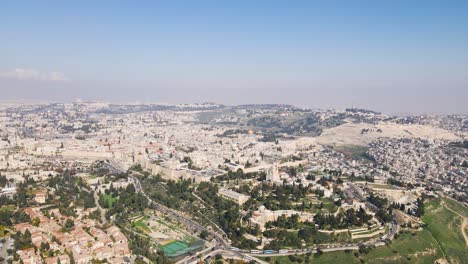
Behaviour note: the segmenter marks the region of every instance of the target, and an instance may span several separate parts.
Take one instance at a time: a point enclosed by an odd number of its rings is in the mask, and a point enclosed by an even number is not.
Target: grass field
[[[143,216],[145,217],[142,217],[133,223],[134,227],[138,229],[145,233],[150,233],[151,231],[151,230],[144,222],[147,218],[147,216]]]
[[[327,234],[329,233],[327,233],[317,232],[314,236],[315,243],[318,244],[335,243],[333,242],[344,243],[348,243],[352,242],[351,236],[350,236],[348,232],[334,233]]]
[[[451,199],[446,198],[442,198],[446,206],[460,214],[465,217],[468,217],[468,208],[465,207],[461,204]]]
[[[5,212],[9,211],[13,211],[15,210],[15,206],[13,205],[5,205],[7,206],[2,206],[0,207],[0,211]]]
[[[333,201],[328,198],[324,197],[320,198],[319,197],[319,201],[323,203],[323,209],[325,209],[329,212],[332,213],[337,212],[335,211],[339,208],[333,203]]]
[[[311,255],[309,257],[306,255],[299,255],[291,257],[288,256],[282,257],[260,258],[270,263],[286,264],[295,263],[305,263],[334,264],[341,263],[352,264],[356,264],[361,263],[358,258],[355,257],[352,252],[348,253],[344,252],[335,252],[331,253],[325,253],[318,257]],[[293,260],[296,259],[296,261]]]
[[[426,212],[422,219],[427,225],[427,229],[431,232],[433,236],[439,243],[444,255],[446,256],[450,263],[468,263],[468,249],[465,244],[465,241],[461,232],[461,228],[462,218],[457,214],[444,207],[441,203],[442,201],[453,210],[462,214],[466,213],[465,208],[453,201],[445,199],[435,199],[426,203]]]
[[[301,259],[302,263],[333,264],[348,264],[361,263],[361,258],[365,263],[380,264],[401,264],[399,263],[433,264],[436,259],[440,258],[441,252],[438,248],[437,242],[432,238],[431,234],[426,230],[418,232],[401,234],[399,238],[391,243],[391,244],[373,249],[367,254],[361,254],[354,256],[357,251],[349,252],[340,251],[334,252],[326,252],[319,256],[313,255],[309,256],[309,262],[306,262],[307,255],[300,255],[296,256],[297,259]],[[269,263],[278,263],[282,264],[297,263],[298,261],[294,262],[288,257],[276,257],[270,259]]]
[[[433,264],[435,260],[444,257],[451,263],[468,263],[468,250],[461,232],[461,217],[443,206],[441,202],[451,209],[462,215],[466,215],[468,212],[467,208],[453,200],[441,198],[443,199],[436,199],[426,202],[425,214],[422,219],[427,225],[422,231],[402,232],[397,239],[392,241],[389,245],[378,247],[372,250],[367,254],[361,254],[355,256],[356,251],[350,252],[338,251],[340,252],[329,252],[319,256],[313,255],[309,256],[301,255],[290,257],[272,257],[268,259],[269,263],[287,264],[292,263],[341,264],[347,264],[362,263],[379,264],[401,264],[399,263]]]
[[[1,225],[0,228],[0,238],[2,238],[6,236],[6,235],[10,233],[7,231],[7,228],[9,227]]]
[[[421,231],[416,231],[412,233],[404,233],[400,234],[399,238],[393,241],[390,245],[379,247],[369,252],[364,258],[367,263],[424,263],[434,263],[434,261],[442,256],[436,240],[432,236],[430,232],[426,230]]]
[[[107,195],[103,195],[103,198],[105,201],[106,199],[109,205],[109,208],[111,208],[115,202],[116,202],[117,198],[112,196],[112,194],[105,194]]]
[[[186,236],[183,238],[183,242],[188,243],[186,244],[191,244],[197,240],[196,238],[190,236]]]

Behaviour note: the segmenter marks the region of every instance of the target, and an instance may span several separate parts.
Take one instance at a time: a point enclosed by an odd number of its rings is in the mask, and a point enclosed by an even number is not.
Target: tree
[[[359,253],[364,254],[368,254],[370,250],[370,248],[364,245],[359,245]]]
[[[40,250],[43,252],[45,252],[49,250],[50,249],[50,245],[46,242],[41,242],[40,246]]]
[[[314,181],[316,179],[314,174],[311,173],[313,172],[309,172],[307,176],[306,177],[307,180]]]
[[[18,232],[12,236],[15,242],[15,248],[18,249],[24,249],[28,248],[32,246],[31,235],[29,229],[26,229],[24,233]]]
[[[33,220],[32,218],[31,225],[38,227],[40,223],[40,219],[38,217],[35,217]]]
[[[68,218],[65,223],[65,225],[64,225],[66,229],[71,229],[74,225],[73,219],[72,221],[70,218]]]
[[[298,237],[304,239],[304,241],[308,242],[312,242],[313,236],[316,232],[316,231],[315,227],[311,226],[307,226],[303,228],[301,228],[298,232]]]
[[[202,230],[200,234],[200,238],[204,239],[205,241],[206,239],[209,235],[209,234],[206,230]]]

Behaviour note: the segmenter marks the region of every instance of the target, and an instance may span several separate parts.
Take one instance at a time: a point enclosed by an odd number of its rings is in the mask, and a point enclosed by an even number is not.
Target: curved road
[[[248,259],[256,261],[258,263],[266,263],[256,257],[278,256],[295,255],[311,253],[316,253],[318,249],[324,252],[352,250],[357,250],[360,245],[373,246],[380,246],[385,245],[387,240],[392,240],[399,230],[399,226],[395,220],[392,221],[389,233],[387,234],[385,239],[381,239],[373,242],[369,242],[341,245],[318,246],[314,248],[298,249],[291,249],[283,253],[276,251],[273,253],[267,254],[263,252],[258,254],[251,253],[250,251],[237,249],[230,247],[230,243],[217,233],[210,230],[188,218],[181,213],[175,210],[169,208],[152,200],[144,191],[138,178],[134,177],[133,172],[129,172],[129,178],[132,180],[136,190],[144,195],[150,203],[155,208],[168,215],[182,222],[192,230],[205,231],[214,237],[216,243],[212,250],[220,250],[223,252],[230,252],[242,259]],[[111,161],[109,165],[118,171],[124,172],[116,161]],[[193,263],[193,257],[188,257],[176,263]]]

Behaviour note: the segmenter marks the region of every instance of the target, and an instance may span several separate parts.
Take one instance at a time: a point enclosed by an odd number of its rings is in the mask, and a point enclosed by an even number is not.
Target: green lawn
[[[434,263],[434,261],[442,256],[441,252],[436,241],[432,236],[430,232],[426,230],[416,231],[410,233],[404,233],[400,234],[398,239],[395,240],[389,245],[376,248],[368,253],[364,258],[369,263],[425,263]]]
[[[441,199],[445,202],[446,206],[460,214],[465,217],[468,217],[468,208],[464,206],[460,203],[448,198],[443,198]]]
[[[184,242],[188,244],[191,244],[197,240],[196,238],[190,236],[186,236],[181,240]]]
[[[300,263],[304,263],[335,264],[341,264],[339,263],[348,264],[355,264],[362,263],[353,255],[352,251],[348,253],[340,251],[340,252],[325,253],[321,256],[317,257],[312,254],[311,256],[307,257],[307,255],[299,255],[291,257],[288,256],[282,257],[260,258],[270,263],[288,264],[293,263],[299,263],[299,261],[293,261],[295,258],[300,260]]]
[[[1,225],[0,228],[0,237],[2,238],[7,234],[9,234],[9,232],[7,232],[7,228],[9,227]]]
[[[402,233],[399,238],[388,245],[379,247],[371,250],[368,254],[361,254],[356,257],[355,255],[356,251],[350,252],[339,251],[333,252],[326,252],[319,256],[313,255],[309,256],[309,262],[305,262],[307,255],[300,255],[296,256],[297,259],[301,259],[302,263],[333,264],[348,264],[361,263],[360,258],[365,262],[363,263],[386,264],[414,263],[425,264],[433,264],[436,259],[440,258],[441,254],[436,242],[427,230],[425,230],[418,232],[414,232],[414,235],[410,233]],[[286,264],[293,263],[297,263],[299,262],[294,262],[288,257],[273,257],[267,262],[274,263]]]
[[[15,210],[15,206],[13,205],[4,205],[6,206],[2,206],[0,207],[0,211],[5,212],[9,211],[13,211]]]
[[[112,194],[105,194],[104,196],[103,194],[103,198],[105,201],[106,199],[109,205],[109,208],[111,208],[115,202],[116,202],[117,198],[112,196]]]
[[[336,212],[336,211],[338,208],[333,202],[332,200],[326,197],[323,197],[319,198],[319,201],[323,203],[323,209],[325,209],[329,212],[332,213]]]
[[[445,255],[451,263],[468,263],[468,250],[465,244],[465,241],[461,232],[461,228],[462,218],[458,215],[442,206],[441,203],[442,199],[435,199],[426,203],[425,214],[422,218],[423,222],[427,224],[427,228],[439,243]],[[450,208],[460,209],[456,202],[450,201]],[[445,203],[448,204],[449,202],[446,198]],[[463,213],[462,209],[461,213]]]
[[[138,229],[139,229],[145,233],[147,233],[151,232],[151,230],[144,222],[147,218],[147,216],[145,216],[141,218],[133,223],[134,226]]]
[[[316,240],[316,244],[337,243],[348,243],[352,242],[351,237],[348,232],[334,233],[327,233],[317,232],[317,233],[313,235],[313,238],[315,242]]]

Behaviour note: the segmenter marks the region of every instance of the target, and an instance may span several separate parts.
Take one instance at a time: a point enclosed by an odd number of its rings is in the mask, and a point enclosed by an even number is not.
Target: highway
[[[316,253],[318,248],[324,252],[351,250],[358,250],[360,245],[371,246],[380,246],[385,245],[385,240],[391,240],[398,231],[398,226],[394,220],[390,225],[390,231],[387,235],[387,239],[383,239],[372,242],[358,243],[354,244],[319,246],[314,248],[298,249],[291,249],[284,253],[280,253],[276,251],[273,253],[263,253],[254,254],[246,250],[234,250],[229,247],[229,243],[218,234],[209,230],[190,219],[187,218],[180,213],[155,202],[150,198],[146,194],[142,189],[140,181],[135,176],[130,176],[133,180],[137,191],[141,192],[150,202],[157,209],[169,215],[174,217],[187,225],[194,227],[199,231],[204,230],[210,233],[217,241],[216,249],[222,248],[224,252],[230,252],[242,259],[247,259],[254,260],[259,263],[264,263],[264,262],[254,257],[282,256],[312,253]],[[192,257],[188,257],[177,263],[192,263],[191,261]]]
[[[224,239],[221,235],[213,231],[208,229],[192,220],[186,217],[181,213],[175,210],[169,208],[152,200],[144,191],[138,178],[132,175],[129,175],[129,178],[133,180],[136,191],[142,193],[148,200],[150,204],[156,209],[164,213],[169,216],[174,218],[186,225],[190,230],[195,231],[205,231],[209,233],[213,238],[214,236],[215,244],[214,249],[227,249],[230,247],[230,243]],[[232,251],[232,253],[241,259],[253,259],[252,257],[249,257],[238,251]],[[192,258],[190,256],[177,263],[189,263]],[[263,263],[261,260],[255,259],[258,263]]]
[[[142,193],[144,196],[154,208],[178,220],[188,226],[190,230],[205,231],[210,234],[218,241],[221,246],[228,247],[230,246],[229,242],[225,240],[222,236],[215,232],[210,230],[183,215],[181,212],[176,211],[156,202],[149,197],[144,191],[141,184],[140,180],[133,175],[137,172],[130,171],[128,176],[133,182],[136,191]],[[125,173],[126,171],[120,166],[118,162],[113,159],[110,159],[107,164],[109,166],[114,170],[118,172]]]
[[[217,249],[204,254],[203,255],[202,260],[207,260],[214,259],[218,254],[223,256],[226,259],[233,259],[242,260],[246,262],[253,260],[261,264],[268,264],[268,262],[266,262],[251,256],[245,255],[240,256],[232,251],[226,250]],[[179,261],[175,263],[177,264],[198,264],[199,260],[196,255]]]
[[[227,249],[230,247],[230,243],[224,239],[221,235],[213,231],[208,229],[189,218],[185,216],[180,212],[169,208],[161,204],[156,202],[149,197],[145,192],[143,188],[139,179],[134,176],[135,172],[131,171],[128,176],[132,181],[136,191],[141,193],[148,201],[150,205],[154,208],[167,215],[176,219],[187,226],[189,230],[201,232],[201,231],[205,231],[209,233],[214,239],[216,243],[215,244],[214,249]],[[121,172],[123,173],[126,171],[114,160],[112,159],[106,164],[110,167],[117,172]],[[247,258],[252,259],[252,257],[245,256],[243,253],[236,251],[232,251],[232,253],[243,259]],[[188,257],[183,261],[188,261],[192,257]],[[259,264],[263,262],[260,260],[256,259]]]
[[[385,239],[381,239],[369,242],[339,245],[320,245],[314,248],[296,249],[289,249],[285,252],[280,253],[277,251],[270,253],[260,252],[262,253],[252,253],[247,250],[240,250],[231,247],[229,242],[224,239],[220,234],[208,229],[183,215],[182,213],[167,207],[152,200],[144,191],[138,178],[134,176],[134,172],[130,172],[128,177],[132,180],[135,187],[136,191],[142,193],[148,200],[151,205],[156,209],[172,217],[185,224],[191,231],[206,231],[215,239],[215,245],[211,249],[216,252],[220,251],[225,255],[229,253],[240,259],[254,260],[258,263],[265,263],[265,262],[255,257],[281,256],[307,254],[308,253],[316,253],[318,249],[324,252],[352,250],[358,250],[360,245],[379,247],[386,244],[386,241],[392,240],[399,230],[399,226],[394,219],[390,225],[390,229],[389,233],[385,235]],[[194,263],[193,255],[186,258],[177,262],[177,263],[182,264]],[[114,161],[107,165],[113,167],[116,171],[124,172],[118,164]],[[201,251],[206,252],[207,250]]]

